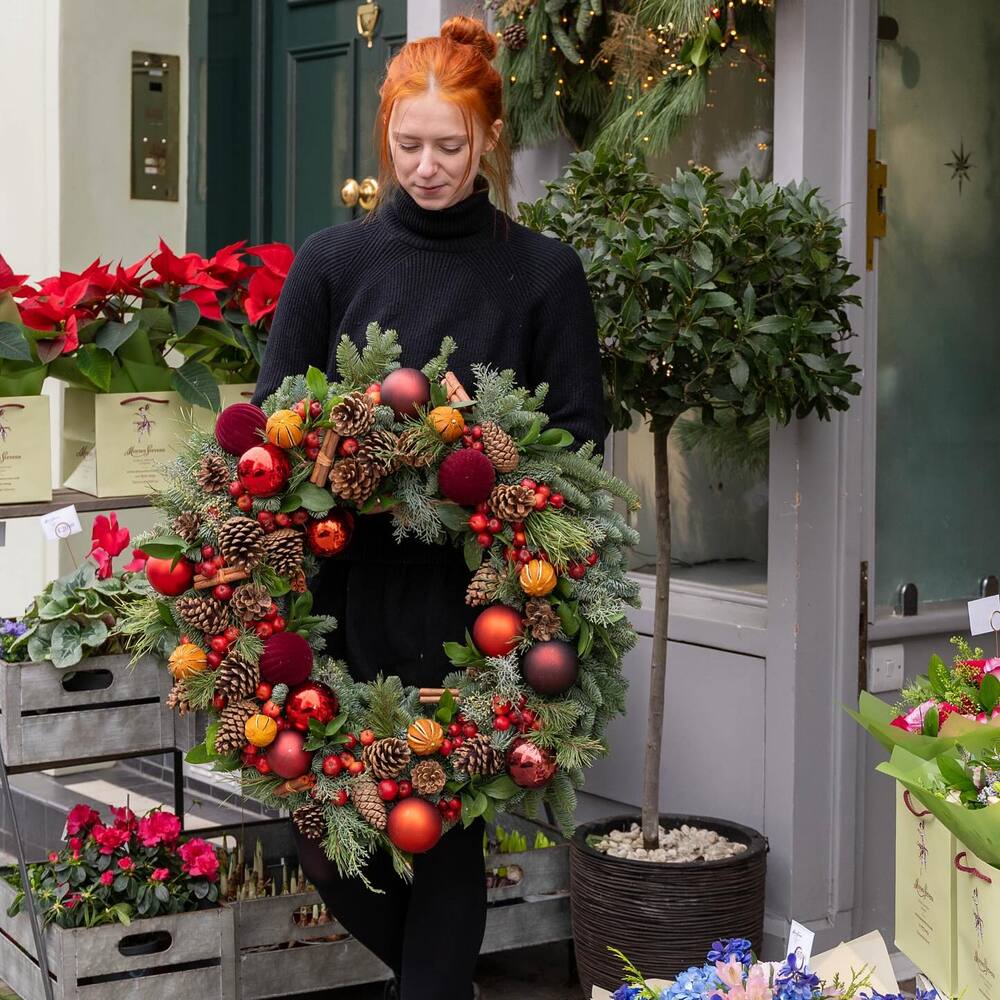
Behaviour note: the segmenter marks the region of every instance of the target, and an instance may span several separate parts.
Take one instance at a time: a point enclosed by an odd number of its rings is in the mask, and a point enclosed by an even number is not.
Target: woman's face
[[[439,97],[434,90],[420,96],[403,99],[394,106],[389,125],[389,147],[397,181],[422,208],[443,209],[463,200],[471,193],[483,153],[493,149],[503,124],[500,120],[494,122],[491,135],[487,136],[478,123],[474,123],[472,148],[470,148],[463,116],[456,105]]]

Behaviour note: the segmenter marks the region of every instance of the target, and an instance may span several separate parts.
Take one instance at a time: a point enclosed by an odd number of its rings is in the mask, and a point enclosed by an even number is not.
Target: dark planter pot
[[[594,984],[613,991],[621,982],[621,964],[608,950],[609,944],[623,951],[647,977],[672,979],[690,966],[703,964],[712,942],[721,938],[748,937],[759,955],[762,943],[767,843],[763,836],[750,828],[714,818],[660,815],[660,824],[668,829],[689,825],[715,831],[729,839],[747,844],[747,851],[733,858],[707,862],[673,863],[644,862],[610,857],[588,846],[587,836],[628,829],[638,819],[634,814],[603,819],[578,827],[571,844],[571,908],[578,970],[585,997],[589,997]]]

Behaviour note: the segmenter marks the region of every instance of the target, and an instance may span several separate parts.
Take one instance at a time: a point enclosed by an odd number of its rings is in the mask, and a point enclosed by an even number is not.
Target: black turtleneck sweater
[[[532,388],[544,381],[550,385],[546,408],[552,426],[567,428],[580,444],[591,439],[601,446],[605,434],[599,356],[593,310],[581,262],[572,248],[520,225],[490,204],[487,184],[480,177],[471,196],[443,210],[426,210],[399,188],[372,217],[321,230],[309,237],[297,253],[279,301],[255,395],[257,403],[273,392],[288,374],[304,373],[310,365],[335,375],[337,342],[345,332],[361,348],[369,322],[398,332],[404,366],[420,368],[436,355],[443,337],[450,334],[458,345],[449,365],[463,383],[471,388],[473,363],[513,369],[519,382]],[[392,542],[388,515],[359,518],[352,544],[344,555],[327,563],[314,588],[317,610],[338,616],[340,627],[330,643],[330,653],[347,657],[354,675],[365,680],[380,672],[399,675],[408,683],[435,687],[449,667],[440,643],[460,640],[474,613],[463,604],[469,574],[458,551],[411,541],[401,546]]]

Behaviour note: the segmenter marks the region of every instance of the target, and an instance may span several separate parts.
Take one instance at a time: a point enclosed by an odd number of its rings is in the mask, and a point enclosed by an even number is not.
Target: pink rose
[[[134,867],[134,861],[129,857],[123,857],[118,859],[117,864],[118,868],[124,871],[131,871]]]
[[[169,846],[178,840],[181,832],[180,822],[174,814],[164,811],[156,811],[140,820],[138,826],[138,836],[141,843],[147,847],[153,847],[162,843]]]
[[[188,874],[195,877],[202,876],[212,881],[216,880],[218,874],[219,862],[215,852],[211,845],[199,838],[194,838],[181,846],[179,852],[183,862],[182,869]]]
[[[85,804],[78,804],[67,814],[65,836],[73,836],[81,833],[85,834],[93,825],[100,822],[100,816],[98,812]]]
[[[125,845],[129,839],[129,831],[113,827],[104,827],[98,823],[91,832],[100,848],[100,854],[111,854],[116,850]]]
[[[101,874],[100,879],[101,884],[105,886],[109,886],[113,883],[115,876],[111,870],[106,870]]]
[[[156,868],[151,875],[151,880],[160,882],[169,880],[170,876],[170,871],[166,868]]]

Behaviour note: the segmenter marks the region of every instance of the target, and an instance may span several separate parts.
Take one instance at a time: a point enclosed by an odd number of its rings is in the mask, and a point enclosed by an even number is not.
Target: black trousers
[[[451,830],[427,853],[414,856],[414,879],[407,884],[394,872],[388,853],[380,851],[371,859],[365,874],[382,893],[371,892],[359,879],[342,879],[318,842],[304,838],[293,828],[303,872],[344,927],[392,969],[399,983],[401,1000],[470,1000],[473,994],[473,975],[486,923],[486,890],[483,845],[484,823],[477,819],[467,830],[460,824]]]

